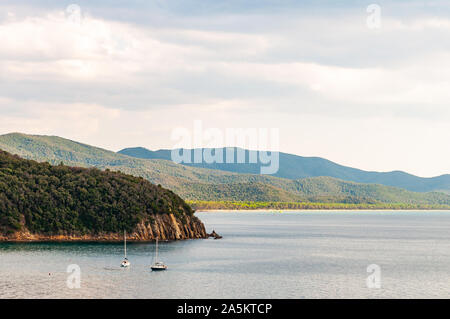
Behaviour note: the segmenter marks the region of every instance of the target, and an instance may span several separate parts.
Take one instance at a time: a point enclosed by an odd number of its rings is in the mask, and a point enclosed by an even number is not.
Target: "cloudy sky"
[[[171,139],[173,129],[183,127],[192,130],[195,120],[201,120],[205,128],[280,128],[279,150],[306,156],[320,156],[342,164],[368,170],[387,171],[400,169],[423,177],[450,173],[450,1],[378,1],[382,22],[374,28],[366,20],[374,13],[366,11],[372,1],[347,1],[341,6],[334,1],[238,0],[208,0],[90,1],[12,0],[0,2],[0,133],[19,132],[60,136],[117,151],[124,147],[143,146],[151,149],[170,148],[177,142]]]

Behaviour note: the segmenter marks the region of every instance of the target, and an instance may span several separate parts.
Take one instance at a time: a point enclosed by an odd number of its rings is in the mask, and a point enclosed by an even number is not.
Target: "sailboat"
[[[124,231],[124,259],[121,264],[121,267],[129,267],[130,265],[130,263],[127,258],[126,240],[126,231]]]
[[[152,271],[158,271],[165,270],[168,268],[162,261],[158,261],[158,239],[156,239],[156,244],[155,257],[153,265],[151,267]]]

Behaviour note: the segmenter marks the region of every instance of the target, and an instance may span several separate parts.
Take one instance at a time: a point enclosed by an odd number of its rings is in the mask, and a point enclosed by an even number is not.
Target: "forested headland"
[[[194,211],[185,201],[171,191],[153,184],[142,178],[108,170],[102,171],[96,168],[83,168],[60,165],[53,166],[47,163],[40,163],[30,160],[26,160],[0,150],[0,235],[6,238],[16,235],[19,239],[23,237],[40,237],[45,238],[71,236],[82,238],[98,237],[109,238],[121,238],[123,231],[127,231],[132,239],[150,239],[158,237],[168,239],[205,237],[204,226],[194,215]]]

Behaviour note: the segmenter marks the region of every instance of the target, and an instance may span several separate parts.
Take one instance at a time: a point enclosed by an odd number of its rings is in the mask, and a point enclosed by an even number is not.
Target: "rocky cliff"
[[[127,234],[127,241],[136,241],[171,240],[200,239],[211,237],[207,233],[204,225],[196,216],[186,216],[184,223],[172,214],[166,214],[164,215],[153,215],[151,221],[140,221],[133,232]],[[107,233],[91,235],[79,235],[69,234],[49,235],[32,233],[25,228],[21,230],[7,235],[0,235],[0,241],[90,241],[123,241],[123,233]]]

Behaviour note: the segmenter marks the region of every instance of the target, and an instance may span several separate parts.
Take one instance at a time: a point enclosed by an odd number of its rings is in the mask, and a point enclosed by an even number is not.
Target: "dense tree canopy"
[[[25,226],[31,233],[54,234],[93,234],[105,232],[120,232],[124,230],[132,231],[138,222],[143,219],[151,220],[153,214],[173,213],[182,220],[185,214],[193,215],[193,211],[182,199],[172,192],[159,186],[154,185],[142,178],[108,170],[104,171],[94,168],[89,169],[64,166],[64,165],[53,166],[47,163],[40,163],[30,160],[25,160],[0,150],[0,233],[10,233],[21,229]]]
[[[0,148],[13,154],[17,154],[24,158],[58,165],[61,161],[70,166],[96,167],[102,170],[109,169],[115,171],[120,171],[136,176],[140,176],[154,184],[159,184],[173,191],[184,199],[194,201],[262,202],[301,202],[362,204],[385,204],[400,205],[404,207],[428,206],[441,207],[450,206],[450,193],[445,193],[447,176],[435,180],[435,188],[440,192],[412,192],[405,189],[372,183],[364,184],[347,181],[325,176],[298,179],[289,179],[266,175],[254,174],[243,174],[214,169],[207,169],[182,165],[163,159],[142,159],[124,155],[54,136],[40,136],[15,133],[0,136]],[[282,161],[280,168],[295,175],[300,174],[303,169],[308,170],[314,168],[305,164]],[[170,158],[170,151],[165,151],[165,155],[156,158]],[[399,177],[394,175],[393,182]]]

